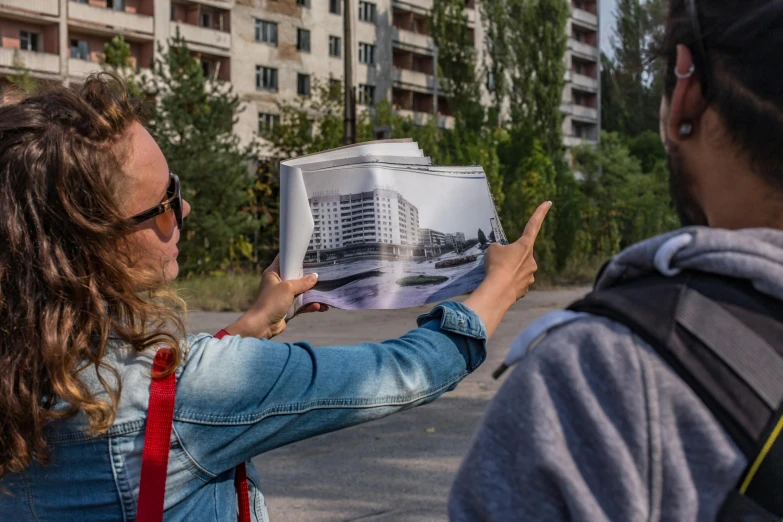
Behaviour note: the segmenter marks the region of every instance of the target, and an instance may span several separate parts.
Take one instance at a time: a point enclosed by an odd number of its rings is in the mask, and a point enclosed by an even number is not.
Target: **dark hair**
[[[173,370],[182,357],[178,337],[169,331],[172,324],[181,330],[181,318],[157,298],[161,286],[149,272],[132,266],[128,237],[131,227],[124,214],[121,195],[129,188],[122,168],[128,148],[121,139],[139,114],[135,104],[130,101],[120,80],[105,74],[89,78],[77,92],[60,86],[0,107],[0,369],[0,480],[6,474],[21,471],[34,459],[44,464],[48,454],[45,432],[47,422],[84,411],[94,432],[106,430],[113,422],[120,393],[119,373],[104,362],[110,336],[120,338],[138,351],[163,343],[172,352]],[[80,371],[96,371],[109,396],[108,402],[96,398],[80,379]]]
[[[665,96],[670,98],[677,80],[674,74],[677,44],[686,45],[692,53],[696,70],[695,74],[700,80],[708,102],[720,116],[733,143],[748,156],[755,170],[773,186],[783,189],[783,70],[783,0],[671,0],[664,36],[654,50],[654,54],[665,59]],[[697,27],[701,32],[701,43],[706,54],[707,64],[701,52]],[[693,19],[688,5],[693,1],[697,23]]]

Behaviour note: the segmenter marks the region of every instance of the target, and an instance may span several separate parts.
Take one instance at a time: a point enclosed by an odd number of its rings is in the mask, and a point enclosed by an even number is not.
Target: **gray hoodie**
[[[535,322],[518,337],[505,361],[517,364],[489,406],[469,452],[458,473],[448,502],[452,521],[660,521],[713,521],[728,491],[734,487],[746,465],[746,459],[695,394],[648,345],[623,326],[601,317],[559,311]],[[607,267],[596,286],[601,288],[657,271],[670,276],[684,268],[748,279],[760,291],[783,301],[783,231],[764,229],[736,231],[690,227],[637,244],[617,256]]]

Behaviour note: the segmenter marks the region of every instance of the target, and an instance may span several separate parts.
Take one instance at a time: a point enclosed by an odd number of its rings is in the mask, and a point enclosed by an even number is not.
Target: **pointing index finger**
[[[526,226],[521,238],[525,238],[532,242],[535,241],[543,223],[544,219],[552,205],[552,201],[548,201],[540,205],[533,214]]]

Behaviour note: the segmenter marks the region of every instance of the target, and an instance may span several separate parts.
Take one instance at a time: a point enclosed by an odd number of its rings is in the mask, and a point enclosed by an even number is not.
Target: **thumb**
[[[300,279],[290,281],[291,287],[295,295],[299,295],[313,288],[317,282],[319,276],[315,273],[306,276]]]

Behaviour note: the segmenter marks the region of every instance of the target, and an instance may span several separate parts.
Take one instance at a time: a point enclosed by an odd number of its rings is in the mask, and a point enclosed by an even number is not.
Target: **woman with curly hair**
[[[0,108],[0,520],[149,520],[161,517],[139,509],[149,409],[155,383],[174,375],[177,387],[170,427],[163,431],[168,461],[159,497],[166,520],[237,520],[237,481],[247,472],[247,505],[254,521],[268,519],[252,457],[277,447],[430,402],[455,386],[486,359],[486,343],[509,307],[526,293],[536,268],[532,255],[533,242],[549,205],[541,205],[520,241],[508,246],[493,245],[486,256],[486,280],[464,303],[444,302],[418,319],[418,328],[393,341],[314,349],[306,343],[285,344],[269,340],[285,328],[285,315],[295,296],[314,286],[314,277],[282,282],[274,268],[266,270],[256,303],[220,337],[207,334],[185,335],[180,314],[184,306],[166,285],[178,275],[177,246],[183,221],[191,210],[160,149],[141,123],[139,112],[116,79],[105,75],[90,78],[76,91],[60,87]],[[152,367],[162,352],[165,365]],[[317,303],[304,311],[321,310]]]

